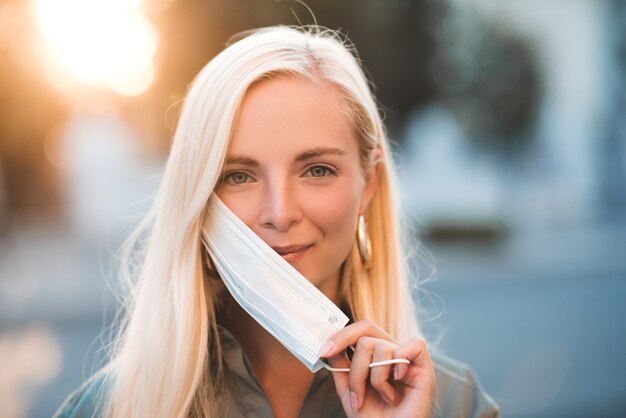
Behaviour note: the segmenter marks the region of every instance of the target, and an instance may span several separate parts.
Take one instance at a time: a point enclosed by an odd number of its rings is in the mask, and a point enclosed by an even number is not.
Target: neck
[[[241,345],[244,351],[257,371],[257,369],[265,369],[264,364],[270,366],[280,359],[285,359],[285,356],[293,357],[285,347],[260,325],[228,295],[229,303],[227,304],[228,310],[224,321],[226,326]]]
[[[274,375],[280,370],[285,370],[292,374],[294,371],[311,372],[276,339],[258,323],[234,300],[227,290],[224,295],[226,299],[223,322],[241,345],[259,378],[263,380],[266,375]],[[339,305],[339,296],[338,287],[340,275],[338,271],[336,276],[324,281],[318,285],[318,289],[335,304]]]

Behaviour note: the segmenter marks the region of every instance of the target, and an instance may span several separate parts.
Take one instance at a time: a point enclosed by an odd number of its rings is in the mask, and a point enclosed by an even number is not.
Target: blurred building
[[[399,164],[406,212],[437,261],[436,267],[419,261],[421,279],[433,269],[439,280],[424,284],[419,303],[434,313],[422,318],[427,329],[444,336],[441,348],[473,366],[508,417],[620,417],[626,415],[623,353],[626,349],[626,263],[626,98],[626,2],[619,0],[471,0],[307,1],[308,9],[300,2],[267,0],[88,2],[14,0],[0,4],[0,364],[0,417],[49,416],[67,394],[101,364],[114,308],[116,253],[120,241],[148,207],[157,188],[182,99],[192,78],[238,31],[274,24],[319,24],[342,31],[353,42],[374,85]],[[72,51],[77,52],[72,72],[62,57]],[[138,64],[130,78],[120,77],[131,61]],[[113,54],[123,50],[126,59]]]

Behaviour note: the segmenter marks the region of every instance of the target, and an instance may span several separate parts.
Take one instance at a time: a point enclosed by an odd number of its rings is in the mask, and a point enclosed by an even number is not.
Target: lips
[[[280,246],[272,246],[272,249],[281,255],[285,255],[287,254],[301,252],[307,249],[313,245],[311,244],[306,244],[302,245],[298,245]]]
[[[314,244],[305,244],[303,245],[298,245],[276,246],[272,246],[272,249],[278,253],[283,258],[288,261],[294,261],[307,251]]]

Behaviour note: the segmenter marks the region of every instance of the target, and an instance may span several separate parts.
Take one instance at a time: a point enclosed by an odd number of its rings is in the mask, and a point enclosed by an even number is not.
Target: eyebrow
[[[243,155],[232,155],[234,156],[229,156],[226,160],[225,164],[234,164],[250,166],[254,167],[258,167],[259,165],[258,161]]]
[[[326,155],[337,155],[342,156],[347,154],[346,152],[338,148],[324,147],[318,147],[302,152],[296,157],[296,161],[305,161],[319,156]]]
[[[334,155],[343,156],[347,154],[345,151],[338,148],[326,147],[317,147],[305,151],[297,155],[295,159],[296,161],[300,162],[309,160],[313,158],[325,155]],[[245,155],[236,154],[229,156],[226,160],[226,164],[235,164],[253,167],[257,167],[260,165],[258,161]]]

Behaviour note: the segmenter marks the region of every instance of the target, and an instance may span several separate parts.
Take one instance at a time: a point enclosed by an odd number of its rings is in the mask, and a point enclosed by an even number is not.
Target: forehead
[[[358,143],[338,88],[327,83],[317,83],[294,77],[280,77],[261,82],[250,88],[242,103],[229,149],[230,154],[246,153],[256,158],[268,157],[274,159],[314,147],[333,147],[342,149],[348,153],[358,155]]]

